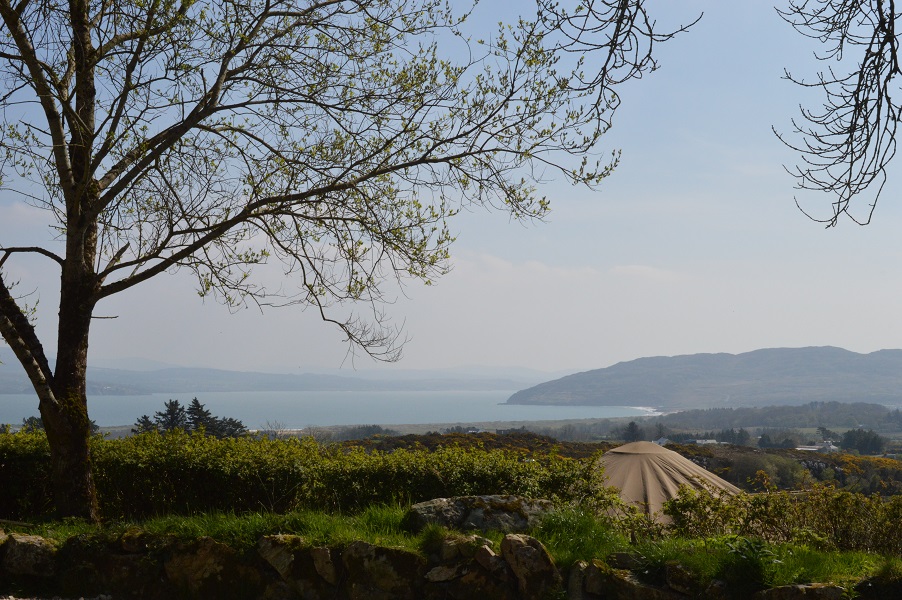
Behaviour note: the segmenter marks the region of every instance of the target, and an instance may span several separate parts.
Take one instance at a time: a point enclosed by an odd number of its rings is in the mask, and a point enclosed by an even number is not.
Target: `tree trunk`
[[[55,505],[59,516],[76,516],[96,522],[99,518],[92,474],[89,446],[90,422],[87,414],[85,377],[86,373],[87,339],[93,305],[89,296],[72,293],[73,286],[64,284],[65,299],[61,305],[57,370],[59,378],[52,372],[40,342],[35,334],[34,327],[10,293],[0,273],[0,333],[10,346],[25,369],[39,398],[39,407],[50,447]],[[82,295],[81,303],[72,296]]]
[[[90,423],[87,415],[86,398],[73,392],[67,398],[59,403],[60,410],[48,410],[44,403],[41,404],[41,413],[51,451],[51,457],[54,498],[57,515],[61,517],[78,517],[93,522],[99,522],[99,509],[92,471],[92,464],[89,447]]]
[[[74,94],[77,119],[66,119],[71,128],[71,138],[67,146],[71,178],[64,192],[66,203],[66,253],[62,264],[56,365],[51,386],[55,402],[41,401],[40,407],[51,451],[52,469],[56,508],[60,516],[72,516],[99,521],[98,502],[93,478],[90,451],[90,421],[87,408],[86,379],[89,334],[92,315],[100,282],[95,271],[98,226],[95,210],[98,203],[98,188],[92,172],[96,93],[89,0],[70,0],[69,7],[72,35],[72,58],[74,62]]]
[[[73,516],[95,521],[99,520],[98,504],[93,478],[89,444],[91,425],[87,408],[86,382],[88,339],[93,308],[91,274],[68,264],[63,268],[56,366],[52,386],[56,402],[41,401],[40,408],[51,452],[53,482],[56,508],[59,516]]]

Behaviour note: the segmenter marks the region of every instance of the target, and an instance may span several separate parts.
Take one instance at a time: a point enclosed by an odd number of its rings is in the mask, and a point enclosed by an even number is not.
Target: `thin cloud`
[[[622,265],[613,267],[610,271],[613,275],[663,283],[676,282],[684,280],[685,276],[678,272],[645,265]]]

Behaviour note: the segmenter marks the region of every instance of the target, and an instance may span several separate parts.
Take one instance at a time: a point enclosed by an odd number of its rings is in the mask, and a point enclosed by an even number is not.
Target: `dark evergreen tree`
[[[823,426],[819,426],[817,430],[820,436],[820,441],[831,440],[829,441],[839,440],[841,436],[836,432],[829,429]]]
[[[139,418],[131,431],[135,435],[155,431],[167,432],[179,429],[187,432],[202,431],[206,434],[220,438],[231,437],[237,437],[248,433],[246,426],[239,420],[232,418],[220,418],[212,415],[198,399],[194,398],[187,408],[182,407],[178,400],[170,400],[165,402],[163,411],[156,412],[153,419],[145,415]]]
[[[724,429],[714,435],[713,438],[720,442],[732,444],[736,444],[736,433],[735,429],[731,428],[729,429]]]
[[[134,428],[130,431],[134,434],[148,433],[158,430],[156,425],[152,419],[147,415],[142,415],[136,422]]]
[[[843,449],[848,450],[855,450],[862,454],[881,454],[884,450],[887,440],[872,430],[854,429],[848,431],[843,434],[840,444]]]
[[[207,433],[219,438],[234,437],[238,437],[248,433],[246,426],[239,420],[232,418],[214,418],[207,429]]]
[[[166,432],[178,429],[184,430],[188,430],[188,420],[186,410],[181,405],[178,400],[170,400],[165,402],[163,411],[159,411],[155,413],[154,420],[157,427],[160,431]]]
[[[212,430],[215,426],[216,419],[209,410],[202,405],[196,397],[191,402],[186,410],[188,427],[192,431],[196,431],[201,429],[205,429],[210,433],[215,435]]]
[[[642,440],[645,436],[644,435],[644,431],[638,425],[635,421],[631,421],[625,428],[623,437],[626,442],[633,442]]]
[[[658,439],[666,437],[667,432],[666,428],[663,423],[659,421],[655,425],[655,438]]]

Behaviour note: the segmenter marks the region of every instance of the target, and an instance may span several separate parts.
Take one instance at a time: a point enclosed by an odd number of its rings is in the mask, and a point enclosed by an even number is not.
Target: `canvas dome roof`
[[[641,441],[626,444],[613,449],[602,455],[600,462],[604,466],[607,485],[618,488],[622,499],[637,506],[650,516],[657,514],[656,519],[663,522],[669,520],[661,514],[664,502],[677,495],[680,485],[686,485],[699,490],[706,486],[716,491],[731,494],[739,493],[739,489],[677,453],[652,442]]]

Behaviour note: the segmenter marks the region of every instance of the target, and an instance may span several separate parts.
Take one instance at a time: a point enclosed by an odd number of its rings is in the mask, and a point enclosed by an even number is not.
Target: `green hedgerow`
[[[545,453],[526,458],[520,452],[477,448],[441,447],[435,450],[400,450],[384,452],[321,445],[310,439],[293,438],[274,440],[250,437],[220,439],[179,430],[165,433],[151,432],[113,441],[97,437],[90,442],[101,511],[106,519],[121,520],[164,515],[188,515],[207,512],[236,513],[272,512],[281,514],[302,509],[357,512],[377,504],[408,504],[438,497],[484,494],[510,494],[548,498],[561,504],[574,503],[597,507],[610,506],[617,496],[603,486],[602,474],[593,461],[568,459]],[[23,434],[0,433],[0,489],[11,490],[0,502],[0,518],[30,520],[50,517],[49,451],[42,432]]]

